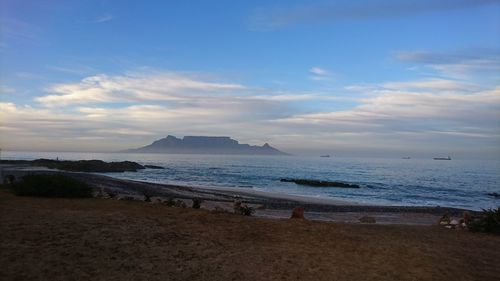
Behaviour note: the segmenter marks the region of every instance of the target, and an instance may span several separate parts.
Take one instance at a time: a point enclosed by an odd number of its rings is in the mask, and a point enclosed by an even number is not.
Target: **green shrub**
[[[92,188],[85,183],[77,180],[68,176],[55,174],[40,174],[38,175],[30,175],[24,176],[22,180],[18,182],[14,182],[11,186],[11,189],[14,194],[20,196],[52,197],[73,198],[83,198],[92,197]]]
[[[493,209],[483,210],[482,214],[473,220],[468,226],[471,231],[478,232],[485,232],[489,233],[500,234],[500,207],[496,208],[498,209]]]
[[[201,199],[197,198],[193,198],[192,201],[192,208],[196,209],[200,209],[202,201]]]

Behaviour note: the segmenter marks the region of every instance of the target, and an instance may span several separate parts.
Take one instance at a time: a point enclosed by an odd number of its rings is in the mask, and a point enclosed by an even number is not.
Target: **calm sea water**
[[[108,153],[2,152],[2,159],[15,159],[58,158],[62,160],[97,159],[108,161],[119,161],[128,160],[146,164],[164,166],[165,170],[148,169],[137,172],[113,173],[107,174],[113,177],[151,182],[201,186],[234,187],[245,189],[250,188],[263,191],[312,197],[329,198],[362,203],[397,205],[444,206],[466,208],[477,210],[500,206],[500,200],[486,195],[490,192],[500,192],[500,160],[462,160],[440,161],[429,159],[409,159],[343,158],[330,158],[287,156],[241,156],[130,154]],[[339,181],[360,184],[361,189],[321,188],[299,186],[293,183],[281,183],[279,179],[284,177]]]

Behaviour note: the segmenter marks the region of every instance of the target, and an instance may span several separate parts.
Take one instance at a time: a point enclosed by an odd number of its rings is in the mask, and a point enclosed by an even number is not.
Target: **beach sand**
[[[473,233],[463,230],[449,230],[437,226],[349,224],[303,220],[257,218],[225,213],[214,213],[204,209],[176,208],[138,201],[124,201],[105,199],[53,199],[17,197],[0,190],[0,280],[7,280],[500,280],[500,236]]]

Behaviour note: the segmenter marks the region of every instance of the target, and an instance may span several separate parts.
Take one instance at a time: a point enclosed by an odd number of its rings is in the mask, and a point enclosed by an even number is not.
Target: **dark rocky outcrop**
[[[241,144],[237,141],[228,137],[196,136],[186,136],[181,139],[170,135],[165,138],[154,141],[152,144],[136,149],[130,149],[122,152],[133,153],[156,153],[179,154],[234,154],[257,155],[285,155],[287,154],[272,147],[266,143],[261,146],[253,146],[246,144]]]
[[[121,172],[130,171],[135,172],[141,169],[144,169],[145,167],[135,162],[130,161],[114,162],[106,162],[99,160],[82,160],[74,161],[64,160],[64,161],[48,159],[38,159],[34,160],[1,160],[0,163],[3,164],[11,164],[18,165],[18,164],[56,169],[68,171],[79,172]]]
[[[144,165],[145,168],[152,169],[165,169],[164,167],[153,165]]]
[[[304,185],[316,187],[329,187],[348,188],[360,188],[360,186],[355,184],[349,184],[341,182],[331,181],[312,180],[308,179],[293,179],[283,178],[279,180],[282,182],[292,182],[299,185]]]
[[[500,194],[496,192],[490,192],[492,193],[487,193],[487,195],[492,197],[500,199]]]

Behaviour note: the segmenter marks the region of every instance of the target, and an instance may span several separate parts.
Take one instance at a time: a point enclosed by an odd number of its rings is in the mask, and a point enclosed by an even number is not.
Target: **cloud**
[[[331,80],[332,76],[332,73],[329,71],[325,69],[315,66],[316,67],[312,67],[309,71],[312,75],[310,78],[313,80],[319,81],[322,80]]]
[[[49,94],[37,98],[39,105],[27,106],[10,103],[0,103],[0,144],[9,149],[17,148],[79,150],[106,150],[111,151],[143,145],[167,134],[182,135],[229,135],[242,141],[257,144],[269,142],[279,148],[292,151],[338,149],[346,153],[361,153],[362,149],[373,151],[416,150],[427,151],[443,146],[453,156],[452,150],[471,151],[473,147],[481,147],[483,154],[492,155],[497,152],[500,138],[500,88],[474,84],[470,81],[439,78],[354,85],[348,86],[349,90],[358,93],[351,96],[347,107],[343,95],[338,96],[333,93],[277,91],[206,78],[206,75],[169,72],[135,73],[129,74],[91,76],[76,82],[56,84],[48,88]],[[322,75],[326,72],[310,69]]]
[[[0,48],[4,49],[11,45],[10,43],[15,42],[24,42],[33,43],[38,41],[40,37],[41,30],[39,26],[32,24],[28,22],[17,19],[4,17],[0,17],[0,33],[2,36],[2,40]]]
[[[343,0],[330,3],[304,5],[291,8],[278,7],[272,8],[268,7],[257,10],[250,18],[249,25],[249,29],[257,31],[266,31],[278,29],[288,25],[306,23],[336,22],[354,20],[371,20],[406,17],[429,12],[436,12],[454,10],[468,8],[490,4],[496,4],[500,3],[498,0],[448,0],[434,1],[430,0],[412,1],[394,1],[388,0],[358,1],[349,1]]]
[[[16,89],[9,87],[8,86],[0,85],[0,94],[11,94],[16,93]]]
[[[445,53],[422,51],[400,52],[396,54],[396,59],[403,62],[418,64],[436,71],[439,73],[453,77],[458,77],[462,78],[468,75],[483,75],[487,73],[497,76],[500,71],[500,51],[497,49],[491,49],[483,48],[481,49],[471,49],[453,53]]]
[[[160,101],[184,101],[188,96],[191,98],[208,93],[215,93],[219,94],[230,91],[240,91],[246,88],[239,84],[203,81],[194,77],[172,73],[157,73],[152,75],[134,74],[117,76],[99,75],[84,78],[80,82],[74,83],[57,84],[52,86],[47,89],[48,95],[36,98],[36,100],[45,106],[66,106],[72,104],[103,103],[117,102]]]
[[[108,22],[114,19],[114,16],[110,14],[103,14],[91,20],[87,21],[87,23],[101,23]]]

